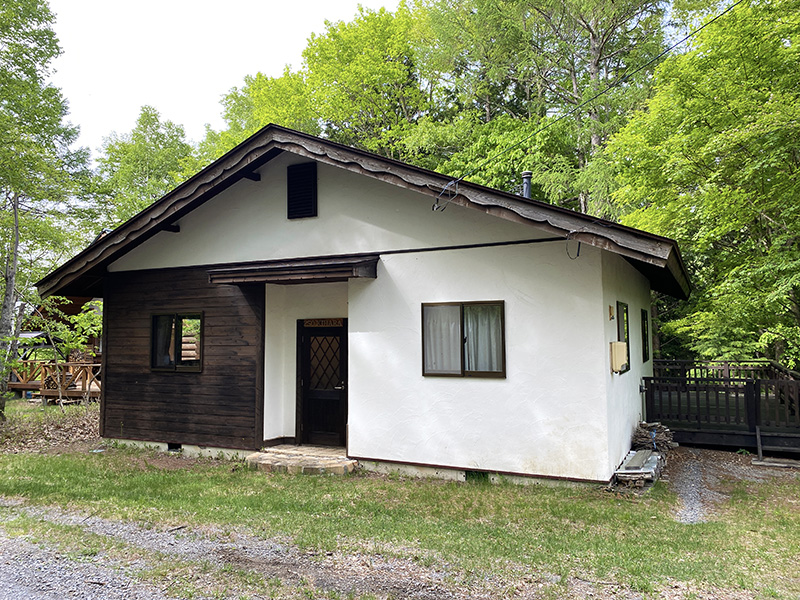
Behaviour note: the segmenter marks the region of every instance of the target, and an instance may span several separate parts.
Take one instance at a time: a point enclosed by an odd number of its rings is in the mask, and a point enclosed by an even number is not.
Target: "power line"
[[[735,8],[746,0],[738,0],[713,18],[685,36],[680,40],[660,53],[643,65],[612,83],[589,99],[574,107],[554,120],[550,121],[522,139],[503,150],[487,158],[472,169],[457,179],[451,180],[440,193],[434,205],[433,210],[444,210],[450,199],[441,206],[439,200],[449,188],[454,187],[457,192],[458,183],[484,167],[488,163],[506,154],[545,130],[576,112],[625,82],[630,78],[659,60],[663,57]]]

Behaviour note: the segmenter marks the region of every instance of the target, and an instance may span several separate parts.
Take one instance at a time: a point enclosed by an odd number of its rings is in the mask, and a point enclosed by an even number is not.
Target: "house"
[[[686,298],[690,284],[675,241],[557,207],[462,181],[271,124],[37,283],[41,294],[98,296],[104,299],[104,338],[101,434],[107,438],[160,442],[172,446],[253,449],[280,443],[342,445],[350,457],[376,463],[607,482],[628,451],[632,433],[642,414],[641,378],[652,373],[648,314],[651,289]]]

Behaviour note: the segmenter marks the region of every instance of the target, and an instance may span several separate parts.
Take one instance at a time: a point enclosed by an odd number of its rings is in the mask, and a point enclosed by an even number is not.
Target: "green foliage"
[[[312,34],[303,53],[305,78],[310,101],[325,135],[334,141],[363,148],[395,158],[401,158],[398,144],[413,124],[428,108],[428,98],[416,68],[416,59],[411,41],[414,29],[413,14],[402,5],[395,14],[383,9],[373,11],[362,7],[352,22],[327,22],[324,34]]]
[[[88,153],[83,149],[73,150],[69,147],[77,138],[78,130],[65,122],[67,105],[59,90],[48,83],[52,61],[59,55],[60,49],[52,27],[54,17],[45,0],[9,0],[0,5],[0,207],[0,252],[2,303],[0,310],[0,418],[3,417],[5,382],[13,350],[13,339],[17,303],[29,290],[36,278],[73,253],[76,246],[86,239],[80,225],[87,214],[94,215],[90,202],[91,178],[88,166]]]
[[[421,0],[416,6],[419,36],[415,46],[422,78],[437,83],[431,87],[431,107],[425,117],[408,132],[402,142],[408,159],[421,165],[507,191],[520,191],[520,171],[532,171],[535,198],[584,212],[613,216],[617,213],[608,200],[615,185],[614,175],[606,161],[597,160],[608,137],[625,123],[631,110],[641,104],[649,89],[648,70],[629,78],[630,73],[648,61],[662,49],[661,19],[665,3],[660,1],[598,2],[530,2],[474,0],[447,1]],[[576,111],[576,107],[624,76],[627,83]]]
[[[102,150],[104,154],[98,158],[99,172],[104,181],[105,191],[110,197],[111,224],[115,225],[125,221],[151,204],[179,184],[184,178],[184,161],[192,162],[193,147],[186,141],[183,127],[168,120],[162,121],[157,110],[148,106],[143,106],[134,128],[129,134],[120,135],[113,133],[105,139]]]
[[[46,332],[54,341],[63,356],[68,356],[73,351],[93,353],[94,349],[90,346],[91,341],[100,337],[102,332],[102,317],[103,303],[99,300],[89,301],[82,306],[80,312],[74,315],[66,314],[63,308],[72,301],[64,297],[52,296],[43,300],[29,320],[29,324],[32,328]]]
[[[13,252],[12,241],[14,230],[12,203],[18,201],[20,235],[21,239],[20,258],[28,267],[38,263],[40,273],[72,251],[72,238],[81,237],[76,228],[87,207],[78,210],[73,200],[87,189],[89,180],[87,165],[88,153],[83,149],[73,151],[68,148],[77,138],[78,130],[64,122],[67,112],[67,105],[59,90],[47,83],[51,63],[61,52],[52,29],[53,16],[45,0],[14,0],[3,3],[0,9],[0,200],[3,210],[0,216],[0,243],[3,264],[7,264]]]
[[[664,328],[685,337],[695,354],[708,358],[748,358],[759,352],[770,358],[794,361],[800,352],[796,333],[800,320],[800,251],[797,238],[800,227],[800,85],[800,22],[795,18],[800,6],[797,0],[774,0],[741,4],[723,20],[708,27],[697,37],[692,51],[665,61],[656,74],[657,92],[643,111],[611,142],[608,155],[620,173],[621,186],[616,197],[624,223],[676,238],[684,248],[697,291],[687,310]]]
[[[254,76],[246,76],[244,85],[240,88],[234,88],[222,99],[223,115],[228,128],[218,132],[208,129],[205,139],[199,144],[199,152],[203,162],[211,162],[268,124],[275,124],[314,135],[321,133],[316,113],[312,108],[312,104],[303,75],[292,71],[286,67],[282,76],[274,78],[258,73]]]

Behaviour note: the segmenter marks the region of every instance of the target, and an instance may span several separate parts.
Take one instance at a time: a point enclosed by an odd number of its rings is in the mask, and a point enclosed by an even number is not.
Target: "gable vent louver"
[[[288,166],[287,171],[287,218],[292,219],[312,217],[317,216],[317,162],[306,163]]]

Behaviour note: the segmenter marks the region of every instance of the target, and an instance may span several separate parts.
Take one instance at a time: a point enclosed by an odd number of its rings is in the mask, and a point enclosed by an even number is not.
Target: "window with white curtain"
[[[505,377],[504,308],[503,301],[482,302],[422,304],[423,350],[423,375],[483,377]]]

